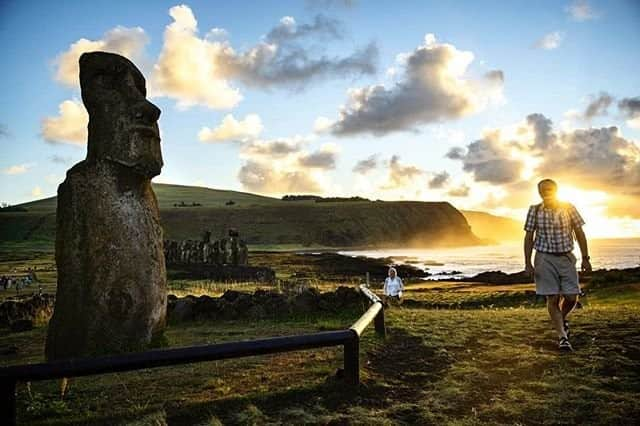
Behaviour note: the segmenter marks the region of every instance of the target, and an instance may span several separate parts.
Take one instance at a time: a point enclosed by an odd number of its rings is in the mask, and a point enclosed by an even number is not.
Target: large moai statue
[[[143,349],[164,330],[166,314],[166,274],[162,232],[157,201],[151,186],[151,178],[159,174],[163,165],[157,121],[161,111],[146,99],[145,79],[133,63],[119,55],[102,52],[90,52],[80,56],[80,79],[82,99],[89,114],[87,158],[68,170],[65,181],[58,188],[56,255],[58,279],[55,307],[49,326],[46,344],[46,356],[48,361]]]

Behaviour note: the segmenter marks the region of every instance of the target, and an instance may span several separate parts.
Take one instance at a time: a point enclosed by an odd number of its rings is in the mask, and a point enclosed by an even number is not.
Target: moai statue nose
[[[146,124],[153,124],[158,121],[161,113],[161,110],[152,103],[147,100],[145,100],[136,105],[135,111],[135,116],[136,120],[144,122]]]

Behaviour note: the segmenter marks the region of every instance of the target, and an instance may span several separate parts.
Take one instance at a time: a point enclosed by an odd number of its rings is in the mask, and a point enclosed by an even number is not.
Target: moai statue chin
[[[80,80],[83,102],[89,114],[87,158],[69,169],[65,180],[58,188],[56,251],[58,282],[55,309],[49,325],[46,346],[47,360],[64,359],[145,349],[164,330],[166,315],[166,274],[162,234],[156,197],[151,187],[151,178],[159,174],[163,165],[157,121],[161,111],[146,99],[145,79],[133,63],[119,55],[102,52],[90,52],[80,56]]]

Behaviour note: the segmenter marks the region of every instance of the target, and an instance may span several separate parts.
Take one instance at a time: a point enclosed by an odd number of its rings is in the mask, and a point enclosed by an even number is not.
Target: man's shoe
[[[573,351],[573,349],[570,343],[568,338],[564,337],[561,337],[559,340],[559,349],[563,351]]]
[[[567,336],[567,338],[570,337],[570,333],[569,322],[566,320],[565,319],[563,325],[565,333]]]

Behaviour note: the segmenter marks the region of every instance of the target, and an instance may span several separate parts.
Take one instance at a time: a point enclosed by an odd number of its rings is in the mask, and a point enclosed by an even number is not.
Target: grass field
[[[588,292],[583,308],[574,312],[571,323],[575,353],[560,354],[543,305],[530,302],[531,285],[496,286],[468,283],[410,284],[403,307],[387,310],[388,339],[382,340],[367,330],[361,347],[362,385],[356,390],[346,388],[334,374],[342,364],[342,351],[338,348],[205,363],[74,379],[67,395],[61,401],[56,381],[18,385],[18,412],[20,424],[363,424],[440,424],[459,425],[492,424],[636,424],[640,416],[640,283],[611,283]],[[281,320],[172,323],[165,334],[171,347],[345,328],[361,314],[360,310],[331,316],[310,316]],[[16,347],[18,353],[0,355],[0,365],[42,361],[46,326],[39,326],[31,331],[16,334],[0,329],[0,348]],[[204,282],[172,282],[173,291],[219,294],[225,288]],[[5,260],[0,266],[17,268],[40,263],[43,268],[50,266],[51,254],[31,260]],[[315,280],[320,289],[331,289],[336,283]],[[249,283],[240,288],[248,291],[256,287]]]

